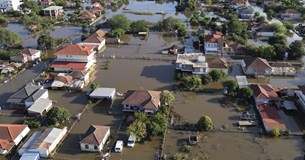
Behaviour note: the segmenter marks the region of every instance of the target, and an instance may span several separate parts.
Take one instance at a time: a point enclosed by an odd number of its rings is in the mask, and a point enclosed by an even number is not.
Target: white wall
[[[98,50],[99,50],[103,47],[105,46],[105,39],[100,43],[95,43],[85,42],[81,42],[78,44],[87,45],[94,45],[98,46]]]
[[[57,55],[56,61],[64,61],[79,62],[88,62],[89,58],[89,56],[81,55]]]
[[[0,149],[0,154],[3,155],[7,153],[9,151]]]
[[[15,146],[16,145],[18,145],[23,138],[28,134],[30,130],[29,127],[27,127],[15,138],[17,139],[14,139]]]
[[[94,149],[94,147],[95,145],[90,144],[80,143],[81,150],[84,151],[98,152],[102,150],[106,142],[110,135],[110,129],[109,129],[106,134],[101,143],[98,147],[97,145],[97,149]],[[88,145],[88,148],[86,148],[86,145]]]
[[[0,0],[0,9],[9,10],[18,10],[21,3],[20,0]]]
[[[31,61],[33,61],[40,58],[41,54],[41,51],[37,52],[37,53],[30,56],[28,56],[28,60]]]

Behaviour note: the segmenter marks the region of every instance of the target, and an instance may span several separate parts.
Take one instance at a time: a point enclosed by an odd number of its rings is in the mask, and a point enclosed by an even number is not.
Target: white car
[[[136,140],[136,136],[134,134],[130,134],[129,138],[128,139],[127,146],[130,147],[134,147],[135,145]]]
[[[122,152],[124,143],[122,140],[118,140],[116,143],[114,150],[116,152]]]

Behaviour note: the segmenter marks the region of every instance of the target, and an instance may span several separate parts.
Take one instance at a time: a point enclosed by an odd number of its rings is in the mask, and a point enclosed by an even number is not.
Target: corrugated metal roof
[[[47,99],[39,98],[32,106],[28,108],[28,111],[39,113],[41,113],[39,114],[44,113],[42,112],[50,107],[51,104],[52,106],[52,100]]]

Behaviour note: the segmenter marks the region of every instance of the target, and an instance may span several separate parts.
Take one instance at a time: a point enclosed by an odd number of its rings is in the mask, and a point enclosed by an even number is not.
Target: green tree
[[[110,36],[113,37],[120,37],[124,35],[125,34],[125,30],[121,28],[117,28],[112,30],[111,29]]]
[[[259,17],[260,15],[260,13],[259,12],[255,12],[254,15],[255,17]]]
[[[249,87],[243,87],[245,88],[240,88],[238,91],[238,96],[241,98],[246,100],[250,98],[253,94],[253,92],[251,88]]]
[[[148,30],[148,22],[147,22],[143,20],[137,20],[139,21],[135,21],[131,23],[130,31],[134,33],[143,32],[147,32]]]
[[[94,90],[100,87],[100,83],[98,82],[93,82],[92,84],[91,82],[90,88]]]
[[[4,28],[0,28],[0,46],[3,45],[5,47],[15,47],[21,45],[21,41],[22,42],[20,37],[15,33],[8,30]]]
[[[60,6],[65,6],[66,4],[66,0],[54,0],[55,5]]]
[[[223,71],[219,69],[214,69],[216,70],[212,70],[209,74],[214,82],[216,82],[226,77],[226,73]]]
[[[42,5],[41,7],[37,2],[33,1],[25,1],[21,6],[23,9],[28,8],[26,9],[31,9],[31,11],[37,14],[39,14],[42,9]]]
[[[66,109],[62,107],[55,107],[57,106],[53,107],[48,113],[47,111],[46,117],[46,121],[48,124],[49,125],[53,125],[57,126],[62,123],[63,123],[68,120],[69,120],[71,116],[70,112]]]
[[[276,137],[275,138],[280,136],[281,134],[280,129],[278,127],[274,127],[271,132],[272,137]]]
[[[261,24],[266,22],[266,18],[264,16],[260,16],[256,18],[256,22],[260,23]]]
[[[5,18],[5,17],[0,15],[0,26],[7,26],[8,22],[7,18]]]
[[[237,16],[238,15],[232,15],[231,14],[230,19],[228,23],[228,32],[233,33],[240,33],[246,30],[247,26],[245,23],[239,21],[239,20]]]
[[[304,56],[305,54],[304,45],[302,41],[298,40],[297,40],[293,42],[292,42],[287,50],[288,54],[288,59],[293,60],[298,60],[302,58],[302,56]]]
[[[152,136],[162,135],[164,132],[167,126],[167,120],[165,116],[160,113],[158,113],[154,115],[150,120],[150,121],[147,126],[149,127],[147,127],[148,129],[148,133]]]
[[[50,49],[54,47],[55,45],[55,40],[49,35],[51,34],[44,34],[40,36],[37,40],[38,48],[41,49]]]
[[[285,21],[284,23],[283,21],[283,24],[287,30],[294,30],[295,29],[294,25],[289,22]]]
[[[108,20],[108,23],[112,28],[113,29],[121,28],[122,29],[125,31],[128,31],[130,29],[131,23],[126,16],[122,14],[119,14],[114,16]]]
[[[29,125],[27,126],[32,129],[33,128],[40,128],[41,127],[41,123],[37,120],[25,120],[24,119],[23,124]]]
[[[161,97],[161,105],[164,105],[169,106],[173,105],[173,104],[175,100],[175,96],[170,91],[166,90],[164,90],[163,92],[162,90]]]
[[[268,44],[271,45],[277,44],[281,44],[285,46],[287,45],[287,41],[286,36],[285,36],[281,34],[276,34],[272,36],[271,36],[268,41]]]
[[[270,29],[274,32],[277,33],[285,33],[286,32],[286,28],[281,24],[276,22],[277,23],[273,23],[269,24]]]
[[[147,135],[147,128],[146,123],[138,120],[136,120],[128,127],[128,131],[131,135],[131,132],[133,135],[134,133],[136,137],[136,141],[138,142],[143,140]]]
[[[267,58],[271,58],[276,56],[275,50],[273,46],[269,45],[261,45],[263,46],[259,46],[257,49],[257,53],[258,57]]]
[[[187,26],[184,24],[180,24],[177,28],[177,35],[180,37],[184,37],[186,35],[187,31]]]
[[[202,80],[202,84],[207,84],[213,81],[212,77],[208,74],[207,75],[203,75]]]
[[[238,84],[236,80],[228,80],[224,82],[224,86],[225,86],[229,95],[233,95],[237,92],[238,86]]]
[[[275,50],[276,55],[276,59],[279,60],[283,60],[285,58],[286,50],[286,46],[281,44],[275,44],[273,45]]]
[[[202,84],[201,78],[197,77],[199,76],[193,75],[192,76],[188,76],[183,79],[183,84],[186,90],[187,90],[191,91],[196,89],[200,87]]]
[[[210,6],[212,4],[212,0],[206,0],[204,1],[206,5]]]
[[[213,123],[210,117],[206,115],[202,115],[204,116],[201,116],[197,123],[197,127],[199,131],[209,131],[213,129]]]

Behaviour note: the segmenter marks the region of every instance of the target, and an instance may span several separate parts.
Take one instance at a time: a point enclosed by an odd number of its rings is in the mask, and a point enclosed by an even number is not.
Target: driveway
[[[35,66],[26,70],[24,73],[18,75],[14,78],[1,86],[0,89],[0,106],[3,106],[7,99],[18,90],[24,86],[25,84],[30,82],[34,79],[41,73],[42,73],[45,67],[45,62],[41,62]]]

